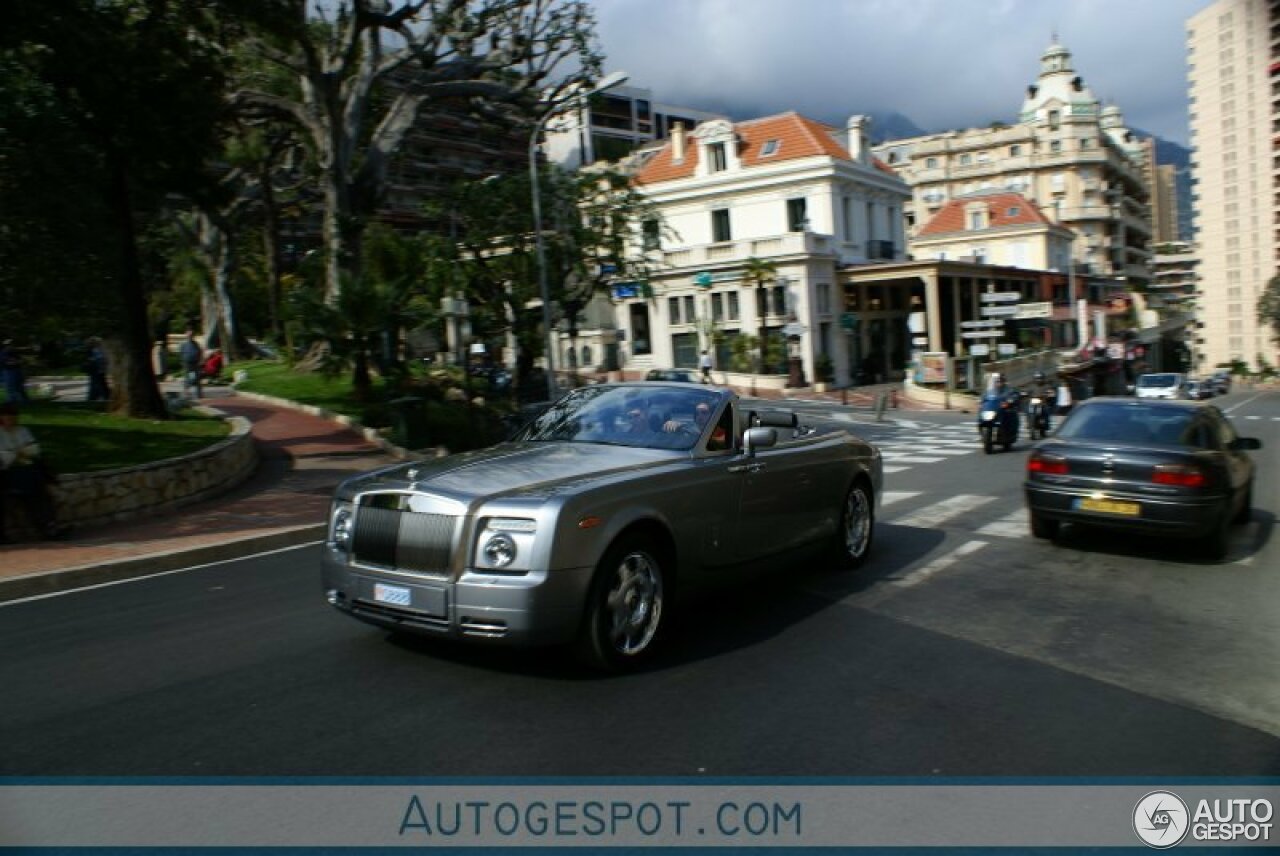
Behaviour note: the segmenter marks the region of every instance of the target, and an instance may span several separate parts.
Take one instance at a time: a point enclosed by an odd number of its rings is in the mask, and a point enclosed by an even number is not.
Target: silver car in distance
[[[587,660],[605,669],[623,669],[643,659],[660,637],[676,599],[709,583],[743,584],[749,571],[773,566],[813,545],[828,549],[832,565],[860,565],[872,545],[874,514],[883,483],[879,450],[842,430],[817,431],[802,425],[790,410],[748,410],[730,390],[690,384],[646,382],[596,385],[571,391],[508,442],[480,451],[384,468],[349,479],[337,489],[323,559],[323,585],[328,602],[354,618],[399,631],[521,645],[574,643]]]

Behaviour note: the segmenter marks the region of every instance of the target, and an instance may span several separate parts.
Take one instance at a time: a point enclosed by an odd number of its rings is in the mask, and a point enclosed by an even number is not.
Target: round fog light
[[[510,565],[516,557],[517,549],[515,542],[510,536],[504,533],[497,533],[488,539],[483,548],[483,554],[488,563],[494,567],[501,568]]]

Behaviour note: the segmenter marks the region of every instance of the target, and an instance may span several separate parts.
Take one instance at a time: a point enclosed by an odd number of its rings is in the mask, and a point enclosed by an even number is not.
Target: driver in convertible
[[[697,428],[691,429],[700,436],[711,418],[712,410],[709,402],[701,401],[694,406],[694,421]],[[728,448],[728,441],[727,434],[723,426],[717,425],[708,442],[708,449],[714,451]],[[672,433],[689,429],[676,419],[669,419],[662,427],[665,432]]]

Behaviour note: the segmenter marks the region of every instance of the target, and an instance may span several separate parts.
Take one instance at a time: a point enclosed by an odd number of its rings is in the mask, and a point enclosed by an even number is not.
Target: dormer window
[[[1020,206],[1013,206],[1007,209],[1007,217],[1017,217],[1020,213]]]
[[[724,143],[712,143],[707,146],[709,157],[709,167],[711,172],[719,172],[727,170],[727,156]]]
[[[765,157],[771,156],[777,153],[780,147],[781,140],[777,139],[772,139],[765,142],[761,149],[760,156]]]
[[[1050,110],[1048,113],[1048,121],[1050,129],[1055,130],[1059,128],[1060,124],[1060,111],[1056,110]]]
[[[980,211],[969,211],[969,229],[974,230],[980,230],[984,228],[984,213]]]

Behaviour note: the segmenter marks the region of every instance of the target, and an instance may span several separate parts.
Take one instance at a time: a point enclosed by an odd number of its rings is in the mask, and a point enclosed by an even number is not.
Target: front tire
[[[587,609],[578,643],[578,653],[590,665],[605,671],[623,671],[634,667],[649,655],[663,626],[666,575],[664,571],[665,557],[643,538],[631,537],[619,541],[609,549],[598,566],[588,594]]]
[[[991,454],[993,451],[994,445],[991,427],[985,427],[981,429],[983,447],[985,454]]]
[[[868,485],[860,479],[850,488],[843,505],[833,551],[838,568],[849,570],[859,567],[865,560],[871,549],[874,533],[874,499]]]

